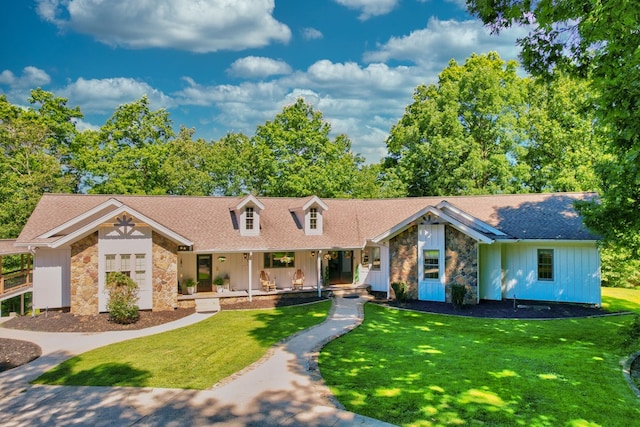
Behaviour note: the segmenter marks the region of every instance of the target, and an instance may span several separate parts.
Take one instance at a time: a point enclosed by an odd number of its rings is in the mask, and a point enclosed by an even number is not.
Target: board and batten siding
[[[71,252],[70,248],[56,249],[38,248],[34,258],[33,279],[33,307],[41,309],[50,308],[61,308],[70,306],[70,282],[71,260]]]
[[[98,260],[99,270],[98,286],[99,292],[99,311],[102,312],[108,311],[106,307],[108,299],[108,295],[105,291],[106,279],[106,255],[134,255],[139,254],[144,255],[145,271],[145,275],[144,286],[139,287],[138,296],[139,298],[137,304],[141,310],[152,310],[152,231],[150,227],[146,226],[138,226],[128,235],[123,235],[113,227],[104,227],[99,230]],[[135,271],[135,259],[131,260],[132,271]]]
[[[445,226],[441,224],[427,224],[419,226],[418,233],[418,300],[445,302],[446,298],[445,286],[446,282],[445,271]],[[424,279],[424,250],[438,250],[439,258],[439,279]]]
[[[373,259],[369,259],[369,263],[365,264],[361,262],[355,266],[358,268],[358,285],[369,285],[373,291],[387,292],[389,287],[389,246],[380,246],[380,269],[373,269]],[[362,251],[357,251],[358,253],[356,259],[362,261]],[[367,248],[373,247],[372,245]]]
[[[502,245],[503,281],[502,297],[510,299],[531,300],[601,304],[600,271],[600,257],[595,242],[576,243],[550,242],[520,242]],[[537,249],[553,249],[553,280],[538,280],[537,265]]]
[[[479,298],[487,300],[502,300],[502,245],[499,243],[491,244],[479,244]]]

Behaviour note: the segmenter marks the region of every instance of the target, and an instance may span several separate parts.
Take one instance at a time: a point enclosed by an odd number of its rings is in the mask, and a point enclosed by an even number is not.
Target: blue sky
[[[0,35],[5,47],[0,58],[0,90],[14,104],[25,105],[31,88],[39,87],[69,99],[69,106],[79,105],[86,118],[78,125],[83,129],[100,127],[119,104],[131,102],[147,94],[153,109],[167,108],[176,128],[182,125],[196,129],[196,136],[211,140],[233,131],[252,136],[257,128],[302,96],[332,125],[332,134],[345,133],[353,143],[353,150],[375,163],[385,155],[385,140],[391,127],[400,119],[417,85],[434,83],[451,58],[461,63],[473,53],[498,52],[503,59],[517,59],[518,49],[514,41],[523,35],[523,29],[510,29],[495,37],[465,11],[464,0],[39,0],[6,1],[0,24]]]

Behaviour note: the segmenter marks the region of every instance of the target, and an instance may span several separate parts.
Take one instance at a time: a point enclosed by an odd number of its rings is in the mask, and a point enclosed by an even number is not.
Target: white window
[[[423,251],[423,264],[424,268],[423,279],[439,279],[439,266],[440,250],[427,249]]]
[[[145,270],[145,255],[143,254],[137,254],[135,255],[136,259],[136,263],[135,267],[136,271]]]
[[[120,257],[120,267],[119,271],[120,271],[129,275],[130,275],[131,269],[131,255],[129,254],[121,254]]]
[[[309,225],[311,230],[316,230],[318,226],[318,212],[317,208],[310,208],[310,221]]]
[[[116,255],[112,254],[111,254],[105,256],[105,271],[107,272],[111,272],[116,271]]]
[[[146,268],[145,254],[107,254],[105,257],[105,273],[114,272],[121,272],[134,279],[138,284],[140,286],[144,285],[144,280]]]
[[[245,228],[248,230],[253,230],[254,226],[254,211],[253,207],[247,207],[245,210]]]

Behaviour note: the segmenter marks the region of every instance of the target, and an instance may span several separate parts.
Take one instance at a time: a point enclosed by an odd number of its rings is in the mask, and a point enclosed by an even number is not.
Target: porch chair
[[[260,279],[263,292],[264,291],[268,292],[272,291],[276,291],[276,285],[275,281],[270,279],[268,274],[266,271],[262,270],[260,274]]]
[[[295,273],[292,278],[292,287],[294,290],[297,289],[303,289],[304,281],[304,275],[301,269],[297,269]]]

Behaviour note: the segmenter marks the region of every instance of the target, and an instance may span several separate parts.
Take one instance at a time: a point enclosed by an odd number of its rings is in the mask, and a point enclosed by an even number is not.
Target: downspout
[[[252,299],[252,270],[253,272],[252,266],[252,262],[253,252],[249,252],[248,257],[248,275],[249,273],[248,282],[248,290],[249,300],[251,303]]]

